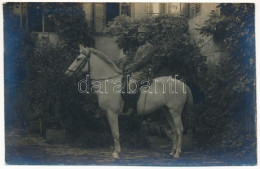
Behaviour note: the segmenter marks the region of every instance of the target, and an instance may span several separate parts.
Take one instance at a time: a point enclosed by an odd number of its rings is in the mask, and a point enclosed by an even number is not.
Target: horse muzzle
[[[74,73],[74,72],[67,70],[66,69],[65,74],[66,76],[71,77]]]

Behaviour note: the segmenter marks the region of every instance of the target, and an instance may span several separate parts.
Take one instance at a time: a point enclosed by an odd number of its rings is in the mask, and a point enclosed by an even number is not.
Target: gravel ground
[[[183,151],[179,159],[173,159],[169,154],[171,147],[171,143],[169,139],[153,138],[149,139],[159,142],[158,146],[153,146],[149,149],[127,149],[122,146],[122,152],[119,160],[112,159],[113,147],[93,148],[79,148],[64,144],[48,144],[45,139],[36,134],[32,134],[20,129],[12,129],[10,130],[6,130],[6,155],[5,153],[6,160],[6,164],[12,165],[16,164],[21,165],[29,164],[34,165],[123,165],[146,166],[212,166],[235,165],[251,165],[240,159],[235,159],[227,154],[223,155],[210,154],[196,148],[194,147],[183,147]]]

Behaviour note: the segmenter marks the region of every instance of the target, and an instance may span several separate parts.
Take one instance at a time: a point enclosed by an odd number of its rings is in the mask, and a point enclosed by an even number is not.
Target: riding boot
[[[129,114],[133,114],[137,112],[137,106],[136,95],[134,94],[130,94],[129,96],[128,94],[127,106],[128,104],[127,108],[128,106],[128,110],[126,114],[131,115]]]

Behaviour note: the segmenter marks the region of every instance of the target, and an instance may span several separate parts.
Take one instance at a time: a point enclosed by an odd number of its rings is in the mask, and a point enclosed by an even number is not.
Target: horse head
[[[80,51],[80,53],[69,67],[66,71],[65,74],[65,75],[70,76],[75,75],[79,75],[83,73],[85,73],[89,71],[89,67],[88,62],[89,64],[90,54],[91,54],[89,49],[84,47],[81,45],[79,45]]]

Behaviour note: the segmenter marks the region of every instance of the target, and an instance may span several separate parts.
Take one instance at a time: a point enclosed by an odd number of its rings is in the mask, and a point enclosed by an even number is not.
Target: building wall
[[[85,17],[87,21],[88,25],[90,28],[93,27],[93,17],[94,19],[93,12],[93,3],[84,3],[83,2],[82,7],[85,13]]]
[[[104,36],[99,36],[97,35],[92,37],[95,39],[95,48],[99,50],[108,56],[114,61],[115,61],[123,54],[122,50],[119,49],[116,42],[115,43],[115,38],[111,38]],[[103,5],[101,3],[97,4],[93,3],[83,3],[82,5],[83,9],[85,12],[85,17],[87,21],[90,28],[93,28],[96,33],[102,33],[103,29],[95,29],[94,22],[98,20],[97,19],[95,20],[94,11],[95,10],[96,14],[102,14],[103,16],[104,10],[98,7]],[[97,16],[95,17],[103,18],[103,23],[101,22],[98,23],[103,24],[102,26],[98,26],[103,28],[105,23],[104,18],[105,20],[105,16],[103,17]],[[97,27],[97,22],[96,25]]]
[[[117,40],[114,38],[112,38],[104,36],[93,36],[93,37],[95,40],[95,48],[99,50],[108,56],[114,61],[116,62],[119,57],[123,57],[123,51],[119,49],[117,43],[115,41]]]
[[[197,29],[204,25],[204,23],[209,17],[210,12],[217,9],[217,3],[201,3],[200,10],[199,14],[198,14],[193,17],[189,19],[189,32],[191,36],[191,41],[199,47],[201,54],[207,56],[207,63],[210,69],[210,71],[214,71],[214,67],[219,61],[220,57],[224,56],[227,54],[221,50],[220,44],[214,43],[212,37],[208,37],[200,35]],[[189,10],[187,7],[191,6],[191,4],[177,3],[164,3],[164,11],[162,11],[162,3],[131,3],[131,16],[134,20],[138,20],[145,19],[151,15],[156,15],[163,12],[166,13],[180,14],[189,15]],[[99,38],[95,37],[97,46],[96,47],[103,51],[105,53],[112,56],[121,56],[121,51],[115,46],[113,39],[112,41],[106,38],[107,37]],[[83,8],[86,13],[86,19],[89,25],[93,27],[93,23],[95,19],[93,13],[94,8],[93,7],[94,3],[83,3]],[[107,44],[113,45],[107,48],[106,49]]]
[[[217,46],[214,43],[212,39],[212,37],[206,37],[199,34],[199,30],[195,30],[198,28],[199,28],[204,25],[204,23],[208,18],[209,20],[209,15],[211,11],[211,10],[215,10],[217,4],[201,4],[201,9],[200,14],[194,17],[189,20],[189,31],[191,35],[192,39],[192,40],[197,46],[201,48],[201,53],[205,55],[209,53],[216,52],[219,50]]]
[[[181,3],[173,3],[169,4],[169,5],[168,9],[170,6],[170,9],[169,9],[171,13],[178,14],[180,14],[181,7]]]
[[[160,12],[160,3],[149,3],[150,11],[148,10],[149,13],[159,14]]]
[[[212,10],[216,10],[218,8],[216,8],[218,4],[216,3],[201,3],[201,7],[200,12],[197,16],[194,17],[189,20],[189,34],[190,32],[192,42],[196,44],[200,49],[201,54],[207,56],[207,63],[209,68],[209,72],[214,71],[216,63],[217,65],[218,63],[220,58],[227,55],[227,53],[223,52],[221,48],[220,44],[218,44],[214,43],[212,36],[206,37],[208,36],[203,36],[199,34],[199,30],[195,30],[203,26],[205,21],[209,19],[209,15]]]
[[[132,3],[131,6],[131,17],[135,20],[140,20],[145,19],[149,16],[147,15],[148,9],[147,9],[148,7],[148,3]]]
[[[161,13],[169,13],[178,15],[181,14],[181,3],[149,3],[147,4],[148,8],[147,10],[148,16],[157,15]]]

